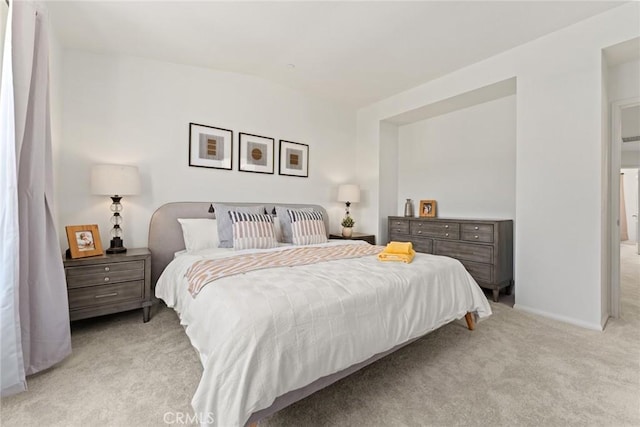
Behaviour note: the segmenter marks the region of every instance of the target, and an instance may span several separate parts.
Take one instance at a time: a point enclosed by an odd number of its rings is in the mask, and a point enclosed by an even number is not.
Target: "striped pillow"
[[[310,211],[294,210],[288,209],[287,212],[291,223],[292,233],[292,243],[295,245],[306,245],[322,243],[326,243],[327,239],[326,230],[322,213],[317,211]]]
[[[273,220],[270,215],[260,214],[254,214],[243,212],[229,211],[229,215],[232,223],[233,235],[233,246],[234,250],[249,249],[264,249],[276,247],[278,245],[275,234]]]

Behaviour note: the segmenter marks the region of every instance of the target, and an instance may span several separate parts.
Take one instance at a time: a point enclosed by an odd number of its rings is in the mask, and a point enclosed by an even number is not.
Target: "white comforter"
[[[213,250],[208,254],[179,256],[165,269],[156,286],[156,295],[177,311],[191,341],[199,353],[204,371],[192,403],[198,419],[216,426],[243,426],[252,413],[270,406],[276,397],[309,384],[318,378],[334,373],[409,340],[418,337],[470,312],[475,312],[481,318],[491,314],[490,306],[481,289],[458,261],[447,257],[418,254],[411,264],[378,261],[375,256],[294,267],[272,268],[221,279],[207,285],[195,299],[187,291],[185,272],[192,263],[205,257],[215,258],[238,254],[238,252]],[[366,243],[335,241],[325,245]],[[287,250],[281,247],[269,250]]]

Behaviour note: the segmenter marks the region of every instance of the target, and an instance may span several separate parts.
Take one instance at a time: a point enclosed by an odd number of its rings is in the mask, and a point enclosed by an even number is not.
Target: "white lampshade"
[[[140,178],[137,166],[115,165],[93,165],[91,173],[91,188],[92,194],[113,196],[134,195],[139,194],[140,190]]]
[[[356,203],[360,201],[360,190],[358,185],[352,184],[345,184],[339,186],[338,193],[338,201],[345,202]]]

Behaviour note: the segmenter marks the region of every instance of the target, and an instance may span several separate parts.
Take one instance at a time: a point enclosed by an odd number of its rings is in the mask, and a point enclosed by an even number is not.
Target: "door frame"
[[[610,316],[614,318],[620,318],[620,201],[620,180],[622,141],[621,118],[623,109],[640,105],[640,97],[636,97],[615,101],[611,103],[611,112],[610,131],[611,135],[610,148],[609,207],[609,217],[610,221],[609,232],[609,253],[611,265],[611,273],[609,289]]]

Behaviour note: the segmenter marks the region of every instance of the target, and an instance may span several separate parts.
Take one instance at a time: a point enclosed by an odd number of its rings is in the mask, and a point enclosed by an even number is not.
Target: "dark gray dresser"
[[[504,287],[509,295],[513,289],[513,220],[505,220],[429,218],[388,217],[389,241],[410,241],[417,252],[448,256],[459,260],[480,286],[484,288],[493,289],[493,301],[498,301],[499,292]]]

